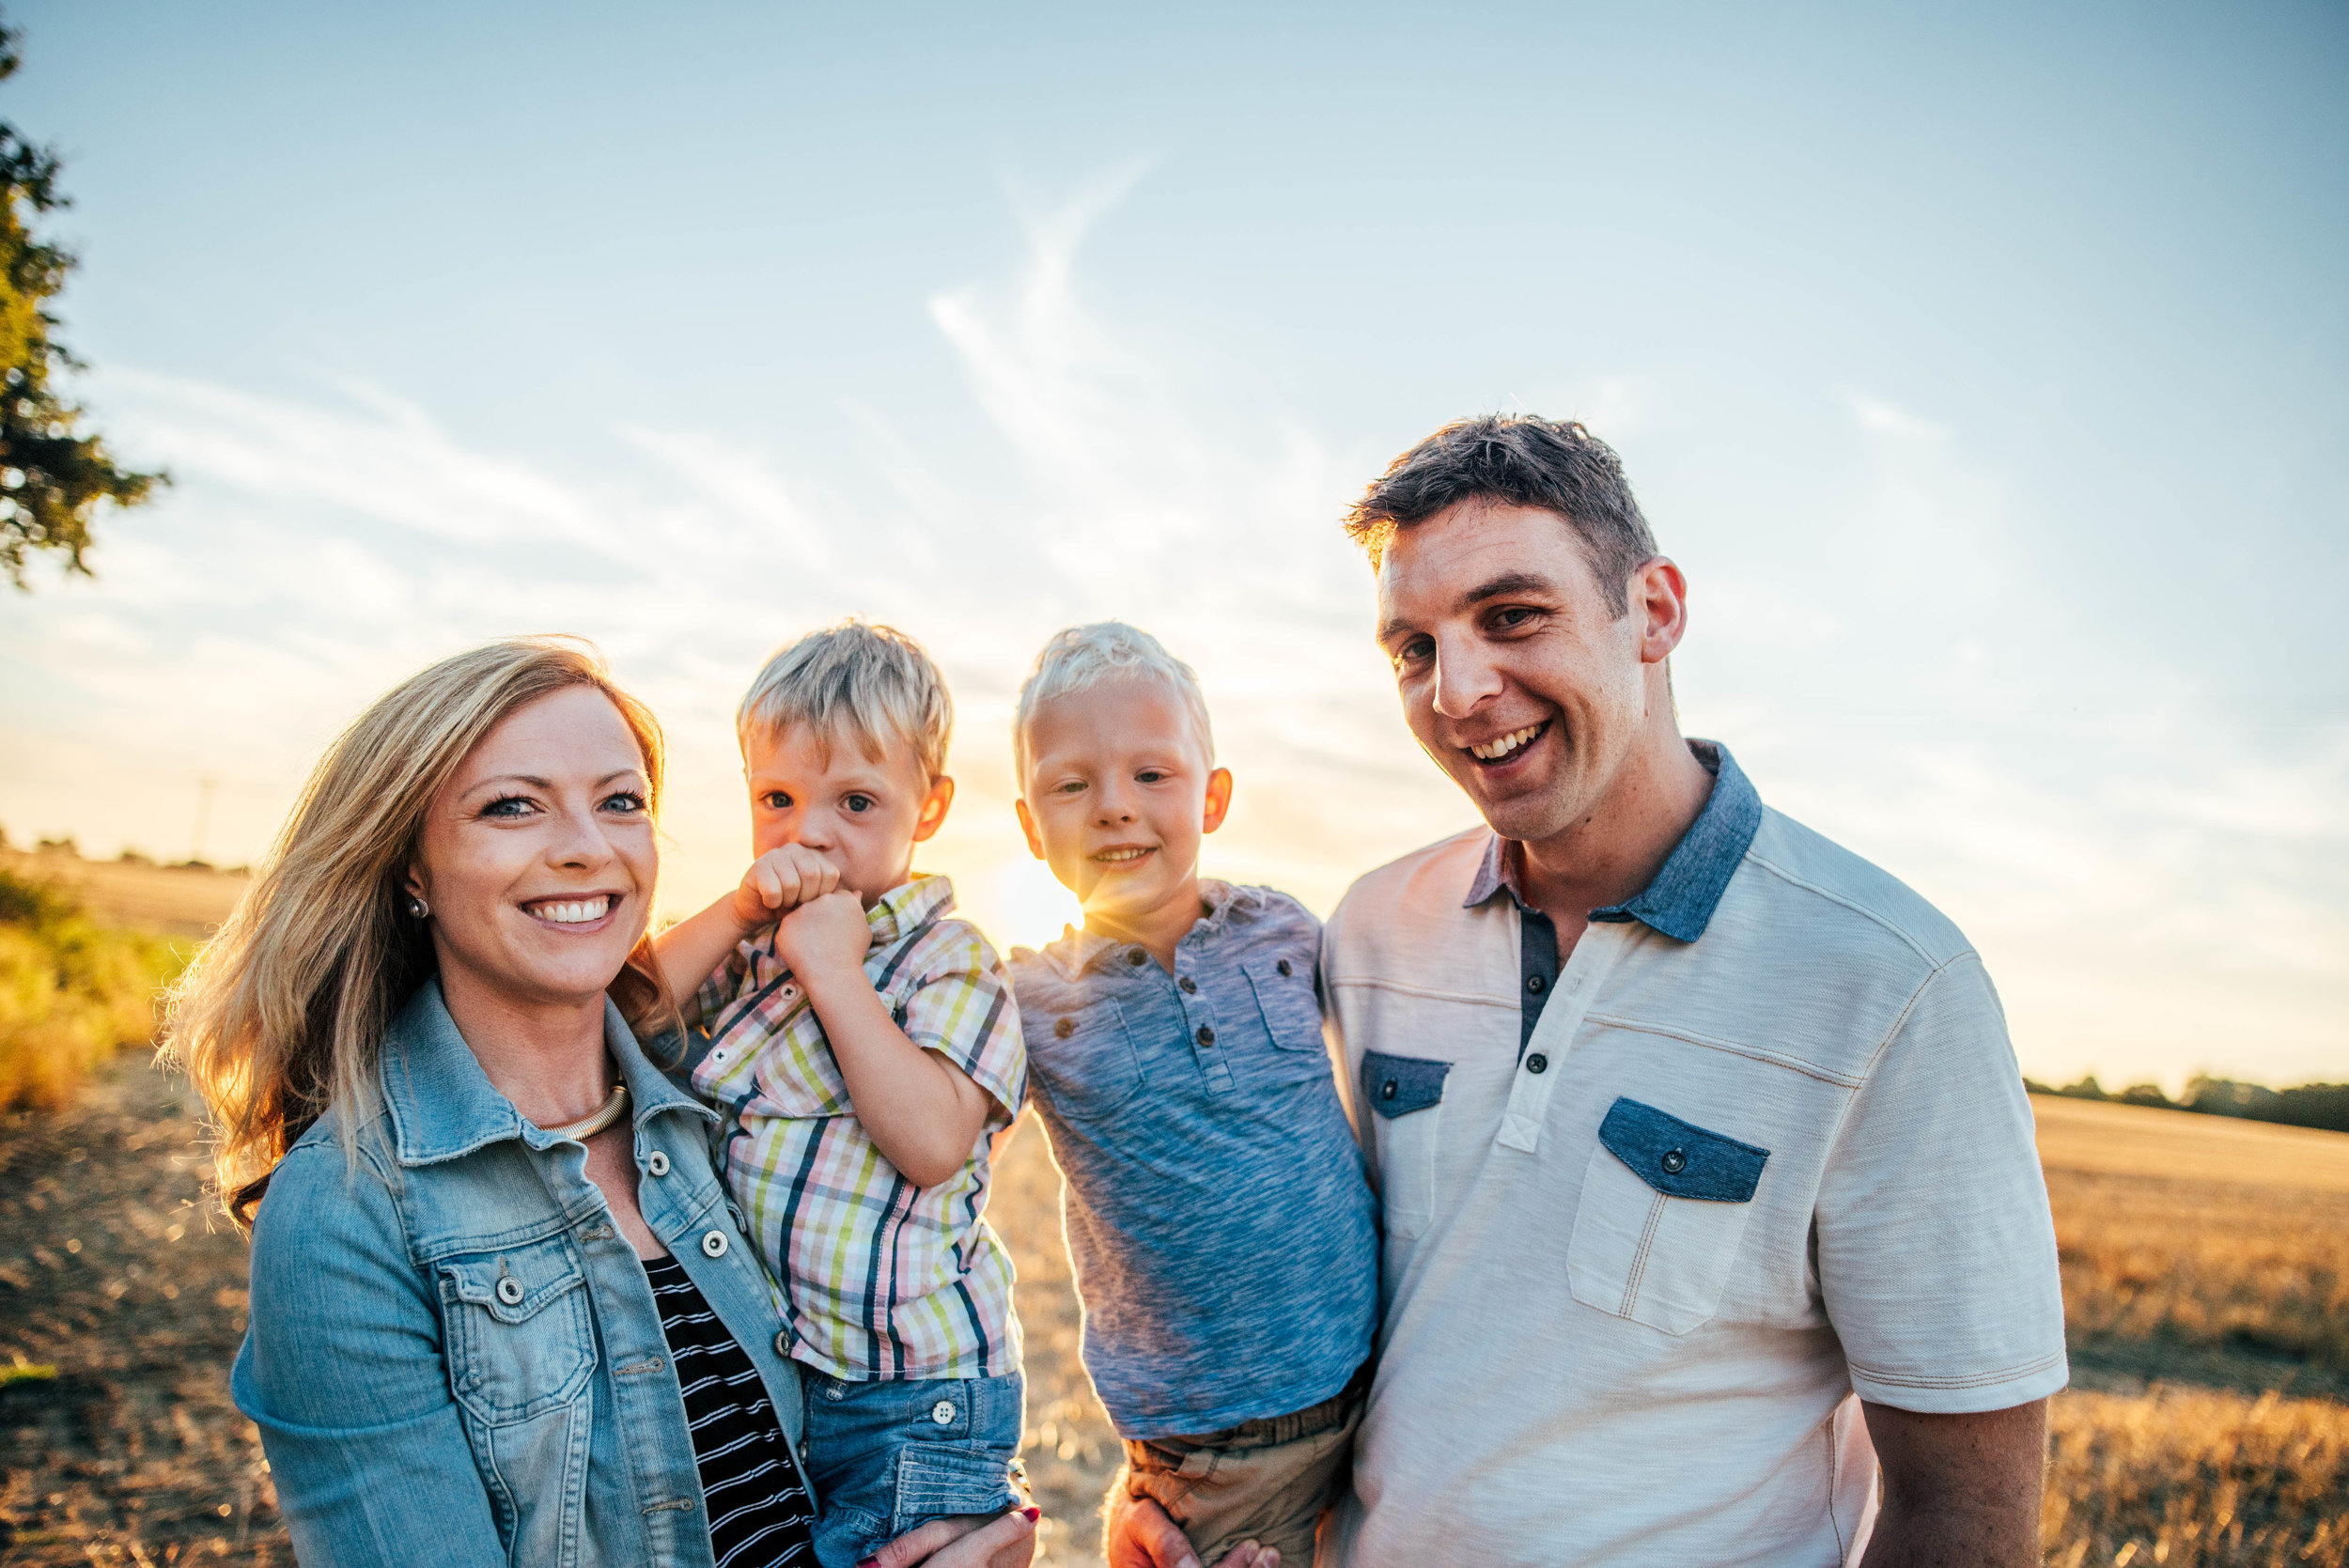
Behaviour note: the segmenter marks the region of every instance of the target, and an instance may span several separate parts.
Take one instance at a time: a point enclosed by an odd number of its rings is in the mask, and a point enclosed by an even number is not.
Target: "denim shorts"
[[[1018,1473],[1024,1385],[1019,1374],[968,1379],[845,1381],[801,1367],[805,1402],[805,1469],[820,1510],[815,1541],[821,1568],[852,1568],[892,1540],[932,1520],[957,1515],[998,1514],[1026,1502],[1013,1480]]]

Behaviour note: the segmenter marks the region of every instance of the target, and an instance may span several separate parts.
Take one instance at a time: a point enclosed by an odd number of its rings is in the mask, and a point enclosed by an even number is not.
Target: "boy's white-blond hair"
[[[870,761],[885,762],[893,742],[912,752],[932,783],[944,774],[953,720],[952,701],[942,673],[916,640],[896,629],[851,617],[805,636],[772,654],[743,698],[737,712],[738,740],[747,756],[752,739],[770,740],[793,727],[805,724],[822,746],[842,734],[853,738]]]
[[[1019,692],[1014,724],[1015,758],[1022,790],[1032,759],[1027,734],[1037,708],[1046,702],[1114,680],[1142,679],[1158,681],[1181,698],[1194,724],[1205,758],[1212,768],[1215,753],[1207,707],[1195,673],[1190,665],[1170,654],[1153,635],[1120,621],[1106,621],[1066,628],[1048,641]]]

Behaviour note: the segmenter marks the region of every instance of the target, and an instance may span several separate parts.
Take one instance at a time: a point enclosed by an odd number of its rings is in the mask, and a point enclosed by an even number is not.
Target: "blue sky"
[[[1691,574],[1695,627],[1675,668],[1687,727],[1729,741],[1770,801],[1876,860],[1950,909],[1990,960],[2029,1071],[2170,1082],[2204,1066],[2279,1081],[2349,1075],[2349,663],[2338,633],[2348,580],[2349,18],[2338,6],[2022,8],[1899,17],[1878,8],[1189,9],[1156,20],[1068,9],[412,5],[376,15],[356,8],[44,2],[14,8],[28,56],[0,112],[63,148],[76,206],[56,226],[87,258],[65,303],[89,402],[127,458],[169,464],[178,488],[108,529],[99,577],[0,604],[0,826],[185,854],[199,779],[219,780],[210,856],[259,854],[310,757],[367,696],[431,657],[505,631],[566,629],[595,637],[669,722],[678,752],[667,897],[682,907],[732,881],[745,835],[726,714],[766,648],[841,613],[894,620],[928,642],[957,681],[963,797],[935,860],[1000,938],[1049,937],[1066,908],[1017,845],[1004,720],[1033,649],[1069,620],[1118,613],[1151,627],[1201,668],[1241,796],[1209,868],[1290,886],[1325,910],[1357,873],[1470,818],[1409,741],[1369,636],[1370,582],[1333,520],[1367,476],[1444,418],[1494,408],[1580,416],[1621,449],[1660,540]]]

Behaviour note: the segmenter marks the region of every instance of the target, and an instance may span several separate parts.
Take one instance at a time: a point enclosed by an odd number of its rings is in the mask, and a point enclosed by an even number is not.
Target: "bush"
[[[0,1109],[56,1108],[90,1069],[123,1046],[148,1043],[156,1027],[155,1002],[163,987],[183,968],[188,956],[158,936],[99,925],[68,893],[0,870]]]

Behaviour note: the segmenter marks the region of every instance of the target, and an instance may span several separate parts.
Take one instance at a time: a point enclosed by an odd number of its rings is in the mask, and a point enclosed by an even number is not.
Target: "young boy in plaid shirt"
[[[810,635],[770,659],[738,710],[757,857],[734,893],[654,939],[661,967],[690,1022],[703,1024],[685,1063],[695,1090],[729,1114],[719,1161],[752,1236],[785,1292],[785,1329],[807,1388],[805,1469],[822,1505],[816,1544],[824,1568],[848,1568],[894,1538],[939,1517],[1000,1513],[1025,1501],[1013,1488],[1023,1406],[1009,1255],[985,1219],[992,1140],[1013,1123],[1025,1094],[1026,1063],[1017,1012],[1000,959],[975,927],[955,918],[947,878],[910,873],[912,847],[935,834],[953,799],[953,781],[943,773],[952,707],[941,673],[916,643],[893,629],[852,621]]]

